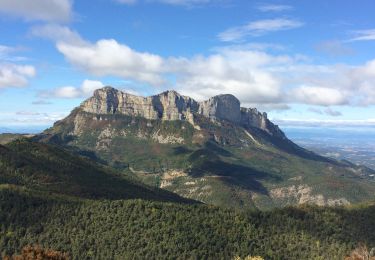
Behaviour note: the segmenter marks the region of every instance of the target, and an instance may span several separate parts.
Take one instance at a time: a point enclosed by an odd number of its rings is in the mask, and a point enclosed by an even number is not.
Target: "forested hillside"
[[[3,258],[31,248],[30,245],[38,245],[50,252],[68,255],[74,259],[153,259],[157,258],[206,259],[231,259],[237,256],[242,257],[259,255],[267,259],[342,259],[362,242],[370,248],[375,246],[375,205],[369,204],[359,207],[318,207],[308,206],[292,207],[267,211],[227,209],[203,204],[184,199],[172,193],[142,184],[126,175],[53,145],[41,144],[22,139],[0,147],[0,252]]]
[[[140,183],[131,178],[129,175],[121,174],[114,170],[84,158],[76,154],[68,152],[61,148],[56,146],[33,142],[26,139],[20,139],[7,144],[6,146],[0,146],[0,184],[13,184],[37,190],[93,199],[134,199],[139,198],[151,200],[185,202],[192,202],[170,192],[148,186]]]
[[[96,258],[101,259],[170,259],[174,258],[189,259],[230,259],[236,256],[260,255],[266,259],[340,259],[349,254],[361,241],[369,246],[375,246],[375,205],[370,205],[350,209],[311,207],[287,208],[265,212],[257,211],[238,212],[204,205],[184,205],[173,203],[164,203],[141,200],[80,200],[22,189],[7,185],[2,185],[0,191],[0,246],[2,255],[10,255],[19,251],[24,245],[37,244],[67,253],[74,259]]]

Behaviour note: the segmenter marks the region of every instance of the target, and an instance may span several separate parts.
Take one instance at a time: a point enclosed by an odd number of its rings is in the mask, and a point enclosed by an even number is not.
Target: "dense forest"
[[[375,246],[375,205],[351,208],[328,208],[308,206],[296,208],[287,208],[268,211],[237,211],[204,205],[187,205],[139,200],[81,200],[62,195],[51,195],[2,184],[0,195],[0,246],[2,255],[11,255],[20,251],[25,245],[36,244],[69,254],[74,259],[88,259],[92,258],[109,259],[153,259],[157,258],[204,259],[230,259],[238,256],[259,255],[266,259],[342,259],[352,251],[361,242],[369,247]]]
[[[342,259],[360,245],[374,253],[375,241],[375,204],[368,203],[361,206],[343,207],[321,207],[309,206],[289,207],[264,211],[254,210],[240,210],[211,206],[182,198],[170,192],[147,186],[110,168],[96,163],[56,146],[32,142],[28,140],[22,139],[0,147],[0,253],[3,259],[26,259],[21,255],[50,255],[56,257],[48,259],[229,259],[253,259],[249,256],[259,256],[265,259]]]

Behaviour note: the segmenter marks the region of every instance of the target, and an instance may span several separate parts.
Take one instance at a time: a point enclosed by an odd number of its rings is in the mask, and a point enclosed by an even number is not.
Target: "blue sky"
[[[202,101],[216,94],[229,93],[236,95],[244,106],[251,106],[268,112],[270,118],[282,124],[306,124],[375,125],[375,18],[373,14],[375,2],[371,0],[348,1],[274,1],[208,0],[94,0],[90,1],[50,0],[0,0],[0,127],[31,129],[46,127],[65,116],[97,88],[109,85],[140,95],[152,95],[167,89],[173,89]]]

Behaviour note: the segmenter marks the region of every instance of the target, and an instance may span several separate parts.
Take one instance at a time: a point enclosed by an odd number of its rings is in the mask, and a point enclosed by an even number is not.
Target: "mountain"
[[[237,98],[229,94],[215,96],[206,101],[198,102],[189,97],[181,95],[174,91],[167,91],[151,97],[141,97],[122,92],[109,86],[95,91],[93,96],[76,108],[64,119],[55,123],[53,127],[34,137],[36,141],[58,144],[68,149],[79,150],[79,153],[125,172],[129,171],[144,183],[166,189],[182,196],[211,204],[242,208],[269,208],[307,203],[322,205],[343,205],[373,199],[375,194],[375,184],[370,176],[373,172],[369,169],[346,162],[342,162],[320,156],[300,147],[287,138],[280,128],[268,119],[266,113],[261,113],[254,108],[242,108]]]
[[[4,146],[0,144],[0,185],[3,185],[36,191],[90,199],[141,199],[159,201],[189,203],[194,203],[170,192],[155,188],[149,187],[115,171],[80,156],[73,154],[53,145],[38,143],[25,139],[21,139],[11,142]]]

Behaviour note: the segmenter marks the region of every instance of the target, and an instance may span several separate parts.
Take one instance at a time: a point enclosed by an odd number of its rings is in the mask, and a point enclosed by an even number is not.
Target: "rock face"
[[[196,113],[198,110],[198,103],[191,98],[180,95],[174,91],[167,91],[155,96],[146,97],[142,97],[129,94],[110,87],[105,87],[95,91],[93,96],[81,104],[83,111],[96,114],[113,114],[117,113],[126,115],[143,117],[147,119],[178,120],[186,120],[192,113]]]
[[[280,138],[284,139],[286,138],[285,134],[281,131],[279,127],[271,122],[267,117],[267,115],[264,111],[263,113],[259,112],[256,108],[241,108],[241,123],[245,128],[252,127],[258,128],[263,130],[274,136],[280,137]]]
[[[240,103],[238,99],[232,95],[228,94],[221,95],[215,96],[206,101],[200,102],[199,113],[213,120],[225,120],[230,121],[236,123],[240,123],[241,120]]]
[[[215,96],[206,101],[198,102],[189,97],[178,94],[176,91],[167,91],[160,94],[148,97],[142,97],[122,92],[111,87],[105,87],[95,91],[93,96],[85,101],[81,105],[81,109],[86,112],[97,114],[122,114],[132,116],[137,116],[149,119],[174,120],[185,120],[193,124],[194,114],[202,115],[213,121],[225,120],[242,126],[246,128],[255,127],[267,132],[271,135],[283,138],[286,137],[278,127],[268,120],[267,114],[258,112],[256,108],[241,108],[239,100],[234,95],[227,94]]]

